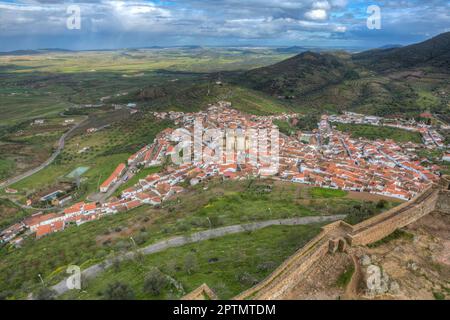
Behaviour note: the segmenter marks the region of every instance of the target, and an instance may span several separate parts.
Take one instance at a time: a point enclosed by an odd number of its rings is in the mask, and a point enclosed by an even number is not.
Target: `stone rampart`
[[[440,192],[439,188],[431,187],[413,200],[376,217],[367,220],[353,227],[353,232],[347,235],[347,239],[350,245],[366,245],[381,240],[396,230],[404,227],[418,220],[424,216],[434,211],[435,211]]]

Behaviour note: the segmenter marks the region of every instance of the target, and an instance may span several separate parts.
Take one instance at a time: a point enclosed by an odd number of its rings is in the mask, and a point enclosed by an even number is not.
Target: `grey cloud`
[[[178,41],[195,41],[199,39],[216,43],[222,41],[244,41],[254,39],[262,41],[283,41],[291,43],[313,39],[324,39],[348,41],[393,41],[389,38],[396,37],[409,40],[412,34],[424,36],[444,31],[450,26],[449,7],[448,0],[432,0],[421,2],[413,0],[378,0],[377,3],[382,7],[383,29],[377,33],[367,30],[365,21],[366,17],[365,6],[370,1],[356,0],[176,0],[167,0],[158,4],[142,0],[121,1],[117,0],[77,0],[69,1],[47,0],[22,0],[20,6],[0,1],[0,42],[7,37],[31,37],[40,38],[50,37],[61,39],[65,37],[78,37],[89,40],[116,36],[123,41],[137,41],[141,39],[164,42],[170,39]],[[68,15],[66,9],[69,4],[80,4],[82,19],[82,30],[67,30],[65,24]]]

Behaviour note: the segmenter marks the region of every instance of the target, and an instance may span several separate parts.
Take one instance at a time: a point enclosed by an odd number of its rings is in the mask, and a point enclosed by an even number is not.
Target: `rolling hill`
[[[353,69],[348,66],[346,61],[328,53],[316,53],[308,51],[276,64],[266,67],[255,69],[244,73],[241,78],[242,82],[253,89],[262,91],[272,95],[291,96],[299,96],[311,93],[322,89],[330,85],[339,83],[345,80],[357,79],[359,76]]]
[[[429,67],[438,68],[442,71],[450,72],[450,32],[446,32],[426,41],[416,44],[398,48],[378,49],[368,51],[353,55],[353,60],[357,63],[361,64],[366,67],[379,71],[389,71],[412,68],[423,67]]]
[[[449,59],[450,51],[450,33],[446,33],[425,42],[404,47],[392,46],[355,54],[344,52],[315,52],[307,51],[271,65],[243,71],[215,72],[185,75],[184,79],[173,83],[162,83],[142,89],[132,97],[154,109],[198,110],[215,101],[225,99],[234,102],[237,108],[253,113],[271,113],[283,110],[293,110],[306,113],[313,111],[332,112],[347,110],[383,116],[401,114],[414,117],[425,111],[443,115],[450,114],[449,98],[450,86],[447,72],[450,65]],[[223,85],[217,86],[215,81],[220,81]],[[182,77],[178,72],[177,77]]]
[[[446,93],[450,89],[447,74],[450,70],[450,33],[445,33],[421,43],[403,47],[394,46],[387,49],[376,49],[352,55],[348,53],[336,52],[321,53],[305,52],[273,65],[243,72],[231,80],[236,84],[279,98],[287,99],[296,110],[327,110],[332,111],[349,110],[380,115],[406,114],[414,117],[424,110],[442,114],[449,113]]]

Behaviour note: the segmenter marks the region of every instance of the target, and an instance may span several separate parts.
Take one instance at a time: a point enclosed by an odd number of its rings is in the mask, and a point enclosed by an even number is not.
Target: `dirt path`
[[[282,225],[290,226],[297,225],[305,225],[314,223],[329,222],[344,219],[346,215],[336,215],[332,216],[320,216],[285,219],[274,220],[258,222],[248,224],[228,226],[199,232],[185,236],[180,236],[161,241],[143,248],[141,248],[136,251],[130,251],[117,258],[124,260],[132,259],[137,253],[147,255],[163,251],[170,248],[182,246],[188,244],[195,243],[227,235],[262,229],[269,226]],[[96,264],[82,271],[82,277],[85,279],[90,279],[94,278],[113,264],[113,260],[109,259],[101,263]],[[63,294],[69,290],[66,285],[67,279],[63,280],[51,288],[59,295]]]
[[[352,259],[354,268],[354,272],[351,279],[349,283],[345,289],[345,292],[342,298],[344,300],[352,300],[359,299],[358,294],[358,292],[359,284],[362,278],[362,274],[361,267],[359,263],[358,259],[354,254],[350,254]]]
[[[37,167],[19,175],[11,178],[7,180],[0,183],[0,190],[7,187],[33,175],[47,167],[56,159],[64,148],[65,144],[65,139],[85,122],[87,118],[77,124],[68,131],[62,135],[58,142],[58,146],[54,153],[52,154],[50,158],[43,163]]]

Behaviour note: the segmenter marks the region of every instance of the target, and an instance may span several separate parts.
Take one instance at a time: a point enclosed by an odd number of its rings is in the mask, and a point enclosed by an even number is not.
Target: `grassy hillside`
[[[381,116],[399,114],[414,117],[426,110],[445,115],[450,113],[450,107],[448,98],[449,86],[447,69],[449,65],[449,32],[420,44],[398,48],[372,51],[354,55],[339,52],[319,53],[305,52],[276,64],[229,76],[231,81],[239,85],[263,92],[283,101],[294,109],[308,112],[315,111],[335,111],[349,110]]]
[[[320,232],[320,225],[315,224],[307,226],[275,226],[252,232],[243,233],[183,246],[145,257],[140,260],[128,261],[108,270],[95,279],[87,283],[82,292],[74,292],[63,295],[62,299],[106,299],[108,285],[119,282],[130,287],[134,294],[136,299],[178,299],[205,283],[213,289],[220,299],[229,299],[261,281],[287,258]],[[155,268],[161,272],[163,277],[170,276],[184,290],[178,290],[168,282],[164,282],[159,292],[145,291],[146,278]]]
[[[65,276],[65,267],[70,264],[75,264],[85,268],[108,257],[113,257],[118,254],[131,249],[133,244],[130,240],[131,235],[139,247],[177,235],[181,235],[217,227],[265,220],[316,215],[345,214],[350,212],[357,217],[366,217],[368,212],[375,214],[381,211],[374,204],[337,194],[330,198],[325,191],[315,190],[312,195],[307,186],[297,184],[283,183],[265,180],[261,181],[222,182],[218,181],[209,183],[209,188],[205,191],[203,185],[199,185],[169,202],[159,209],[145,206],[132,211],[111,216],[76,227],[71,227],[62,232],[53,234],[38,241],[30,239],[25,242],[22,248],[18,249],[7,247],[0,248],[0,292],[2,296],[23,297],[29,292],[41,286],[38,275],[42,274],[46,284],[53,284]],[[365,208],[363,213],[359,208]]]
[[[393,48],[381,50],[372,50],[358,54],[353,56],[354,61],[379,71],[385,71],[420,67],[437,68],[441,71],[450,72],[450,32],[446,32],[421,43],[399,48]]]
[[[219,84],[209,78],[204,80],[199,80],[192,85],[192,81],[180,81],[175,84],[160,86],[154,86],[146,88],[136,93],[137,99],[147,108],[153,110],[176,110],[188,112],[197,111],[206,108],[208,104],[212,104],[220,100],[224,100],[232,102],[234,108],[250,114],[263,115],[281,113],[293,110],[289,105],[265,93],[228,83]]]
[[[306,52],[299,55],[270,66],[252,70],[244,73],[241,79],[242,83],[246,84],[250,87],[273,95],[290,96],[302,96],[322,89],[330,85],[339,83],[346,79],[359,78],[358,74],[348,67],[344,61],[330,54],[322,54],[310,52]]]
[[[2,230],[7,227],[19,221],[29,214],[29,212],[25,210],[22,209],[11,201],[6,199],[0,198],[0,230]]]

